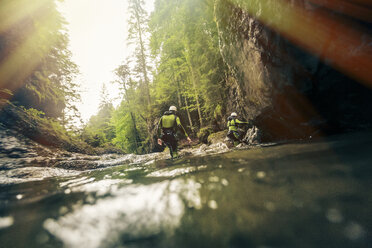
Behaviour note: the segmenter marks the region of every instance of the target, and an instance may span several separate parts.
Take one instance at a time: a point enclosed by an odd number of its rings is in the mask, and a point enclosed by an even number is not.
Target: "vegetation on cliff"
[[[0,95],[1,99],[0,120],[8,128],[14,129],[43,144],[62,147],[71,151],[86,151],[87,145],[82,145],[78,138],[67,131],[74,128],[73,121],[80,116],[75,105],[79,97],[78,86],[74,79],[78,72],[78,68],[71,58],[71,52],[67,49],[69,41],[64,19],[59,12],[55,0],[37,0],[32,2],[23,0],[7,0],[1,2],[0,27]]]

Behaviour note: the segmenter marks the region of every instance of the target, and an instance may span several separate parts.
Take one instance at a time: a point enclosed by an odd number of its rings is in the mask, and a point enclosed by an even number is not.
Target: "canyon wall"
[[[227,83],[229,100],[226,107],[229,112],[238,112],[241,118],[249,119],[260,128],[263,134],[263,141],[297,138],[308,138],[313,136],[367,128],[371,127],[372,121],[372,88],[368,86],[368,79],[363,81],[357,73],[368,65],[356,62],[352,64],[356,68],[349,68],[342,64],[347,69],[343,70],[330,60],[340,52],[347,63],[355,58],[355,53],[363,53],[372,51],[371,26],[369,20],[349,15],[322,5],[303,0],[293,1],[259,1],[251,0],[239,1],[215,0],[215,19],[218,27],[220,43],[220,50],[225,62],[229,66],[230,75]],[[314,30],[310,30],[309,42],[296,42],[292,34],[285,33],[278,25],[294,25],[296,21],[279,5],[283,2],[287,3],[286,8],[298,8],[306,14],[300,21],[308,23],[315,20],[318,26],[314,26]],[[346,47],[342,50],[337,47],[332,48],[339,38],[336,31],[343,32],[349,31],[331,29],[328,22],[319,21],[318,13],[322,17],[357,31],[361,42],[351,47]],[[336,33],[325,40],[316,33],[320,29]],[[297,25],[293,32],[301,32],[301,25]],[[337,54],[326,55],[332,50]],[[368,7],[357,5],[367,11]],[[275,21],[281,23],[270,23]]]

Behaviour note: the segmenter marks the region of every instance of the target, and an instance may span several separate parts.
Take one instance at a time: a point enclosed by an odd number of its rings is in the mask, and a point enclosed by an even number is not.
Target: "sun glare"
[[[127,28],[125,11],[128,7],[126,1],[118,0],[103,1],[97,0],[65,0],[61,5],[61,10],[67,20],[70,39],[70,46],[73,56],[73,60],[79,67],[81,74],[77,79],[82,91],[82,101],[79,107],[83,120],[87,121],[91,115],[97,113],[100,99],[100,92],[103,84],[106,84],[108,92],[111,98],[118,98],[118,87],[110,83],[113,79],[113,75],[112,71],[128,56],[126,46],[126,32]]]
[[[4,56],[0,64],[0,84],[1,88],[6,88],[14,92],[22,86],[24,81],[34,70],[38,65],[41,58],[50,51],[53,45],[57,41],[54,39],[49,39],[45,44],[39,45],[39,37],[45,34],[46,30],[41,28],[31,28],[28,30],[28,36],[19,43],[5,51]],[[33,13],[39,12],[39,17],[40,26],[47,26],[53,18],[45,12],[45,1],[38,1],[34,4],[25,1],[19,12],[19,5],[7,0],[0,8],[0,33],[4,33],[9,32],[14,25],[24,20]],[[32,49],[39,46],[39,50]],[[18,69],[22,67],[22,71]]]
[[[259,20],[268,25],[296,44],[311,52],[341,71],[360,82],[372,88],[372,80],[371,76],[372,66],[372,52],[370,44],[372,41],[371,32],[353,22],[347,22],[337,17],[337,15],[329,15],[321,10],[317,11],[309,11],[303,6],[284,0],[270,1],[266,0],[262,0],[253,4],[249,1],[241,0],[234,0],[235,4],[242,6],[249,13],[256,16]],[[334,0],[332,1],[321,1],[321,3],[326,5],[325,7],[339,11],[354,18],[370,22],[372,19],[372,10],[359,7],[351,2],[345,4],[345,1]],[[309,1],[320,5],[320,1],[314,0]],[[277,5],[274,8],[273,4]]]

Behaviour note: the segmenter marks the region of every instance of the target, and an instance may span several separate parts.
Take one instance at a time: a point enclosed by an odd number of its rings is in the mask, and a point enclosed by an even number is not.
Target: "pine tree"
[[[134,143],[135,147],[134,151],[137,153],[141,152],[139,148],[141,147],[141,140],[137,126],[137,119],[134,111],[136,107],[132,105],[133,101],[130,99],[134,98],[133,93],[134,84],[130,76],[129,62],[126,62],[115,69],[115,74],[117,78],[116,82],[119,84],[124,96],[121,106],[126,108],[128,113],[129,113],[130,119],[132,123],[133,140],[129,139],[129,143]],[[122,129],[117,129],[117,137],[119,137]],[[117,143],[119,143],[121,139],[117,138]]]
[[[65,21],[57,9],[56,4],[54,0],[36,0],[31,2],[26,0],[6,0],[1,2],[0,29],[0,89],[7,89],[13,93],[12,102],[18,105],[23,105],[26,109],[31,108],[44,112],[47,117],[59,118],[64,125],[68,121],[67,114],[77,115],[76,102],[80,97],[77,84],[73,81],[78,72],[77,65],[71,61],[71,53],[68,49],[68,37],[65,26]]]
[[[128,24],[129,26],[128,34],[128,38],[129,44],[136,44],[134,55],[135,60],[135,64],[133,74],[140,84],[138,86],[144,96],[145,96],[144,103],[140,104],[143,106],[143,113],[141,116],[146,122],[147,128],[148,140],[150,144],[150,148],[154,146],[154,140],[151,138],[154,134],[153,130],[152,111],[152,103],[150,93],[150,86],[149,71],[150,67],[148,61],[147,63],[148,58],[147,51],[146,36],[148,36],[148,20],[147,13],[143,7],[145,3],[143,0],[129,0],[129,10],[130,16]]]
[[[156,58],[156,73],[154,76],[154,83],[157,101],[163,104],[171,102],[172,97],[166,96],[166,94],[176,94],[179,100],[182,95],[184,105],[189,121],[190,128],[193,128],[193,123],[199,123],[199,128],[211,123],[214,118],[216,110],[220,111],[225,100],[224,95],[224,85],[226,72],[226,68],[219,52],[218,41],[217,28],[213,18],[213,0],[193,0],[173,1],[157,0],[155,3],[155,10],[150,19],[151,39],[151,49],[152,53]],[[198,121],[191,121],[197,117]]]

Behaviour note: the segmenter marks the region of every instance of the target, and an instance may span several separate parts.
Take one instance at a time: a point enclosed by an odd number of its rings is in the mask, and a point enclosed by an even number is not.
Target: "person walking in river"
[[[164,143],[169,149],[171,157],[174,158],[178,157],[177,144],[176,134],[178,129],[181,130],[186,137],[189,143],[191,143],[191,141],[181,123],[180,118],[176,115],[177,109],[175,106],[170,106],[169,111],[166,111],[162,117],[160,119],[158,125],[157,134],[158,132],[158,144],[161,145]]]
[[[248,124],[248,122],[244,122],[239,120],[237,117],[237,113],[233,112],[228,118],[228,120],[227,124],[228,130],[227,137],[231,139],[233,142],[234,146],[238,145],[241,141],[240,135],[238,129],[238,125],[241,124]]]

